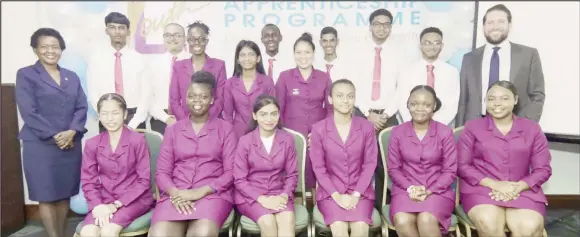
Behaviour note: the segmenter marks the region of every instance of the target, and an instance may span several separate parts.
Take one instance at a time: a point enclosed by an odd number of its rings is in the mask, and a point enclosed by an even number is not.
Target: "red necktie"
[[[326,70],[327,74],[331,75],[330,74],[330,71],[333,66],[332,64],[326,64]]]
[[[273,76],[273,62],[276,60],[273,58],[269,59],[268,60],[268,64],[269,62],[268,69],[268,76],[274,79]]]
[[[123,89],[123,83],[122,64],[121,59],[122,53],[120,52],[115,52],[116,59],[115,62],[115,93],[120,94],[118,95],[123,95],[124,90]]]
[[[173,74],[173,67],[176,61],[177,57],[175,56],[172,57],[172,58],[170,70],[170,81],[172,80]],[[171,111],[171,108],[169,104],[168,105],[168,114],[172,115]]]
[[[433,88],[434,88],[434,84],[435,76],[433,71],[434,67],[433,65],[427,65],[427,85]]]
[[[371,98],[374,102],[380,98],[380,93],[381,73],[381,58],[380,53],[382,49],[381,47],[375,47],[375,52],[374,69],[373,78],[372,89]]]

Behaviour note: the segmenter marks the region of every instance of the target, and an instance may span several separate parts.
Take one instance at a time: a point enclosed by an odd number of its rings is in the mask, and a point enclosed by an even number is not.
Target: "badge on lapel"
[[[299,93],[299,89],[298,88],[294,88],[292,94],[294,95],[298,95]]]

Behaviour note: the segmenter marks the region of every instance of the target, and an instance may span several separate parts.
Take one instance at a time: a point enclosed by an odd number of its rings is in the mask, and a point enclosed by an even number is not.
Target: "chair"
[[[379,143],[381,158],[383,164],[384,170],[384,183],[387,184],[389,180],[387,169],[388,150],[389,140],[393,127],[390,127],[383,130],[379,133]],[[388,237],[389,235],[389,230],[396,230],[393,224],[390,220],[389,215],[390,208],[390,204],[386,204],[387,190],[388,186],[383,188],[383,198],[382,202],[383,204],[381,217],[383,222],[381,230],[383,236]],[[450,232],[454,232],[457,237],[461,236],[458,224],[458,218],[452,213],[451,220],[451,224],[449,230]],[[456,194],[456,210],[458,203],[458,188],[455,188]]]
[[[314,205],[312,213],[312,231],[311,236],[321,236],[316,232],[323,233],[327,233],[331,232],[331,228],[324,223],[324,217],[316,205],[315,188],[313,192],[312,191],[313,205]],[[373,208],[372,217],[371,217],[373,224],[369,228],[369,233],[375,233],[381,231],[381,219],[379,211],[375,208]],[[318,188],[318,183],[316,183],[316,188]],[[374,172],[373,170],[368,172]]]
[[[155,179],[156,162],[158,157],[161,143],[163,139],[162,135],[154,131],[150,131],[142,129],[136,129],[137,132],[144,133],[149,148],[150,156],[150,161],[151,169],[150,167],[151,183],[155,200],[159,197],[159,192],[156,186]],[[132,222],[129,226],[125,228],[121,231],[120,236],[137,236],[142,235],[148,233],[152,216],[153,210],[150,210],[149,212],[143,215]],[[79,237],[81,228],[83,222],[82,221],[77,225],[74,237]]]
[[[457,204],[456,206],[455,213],[457,215],[459,223],[461,223],[464,227],[466,231],[466,235],[467,237],[471,237],[472,235],[472,230],[476,230],[476,228],[472,221],[469,218],[467,214],[460,203],[460,196],[458,192],[456,198],[458,206]],[[462,134],[464,128],[463,126],[455,129],[454,130],[454,135],[456,142],[459,140],[461,134]],[[548,236],[546,231],[544,228],[543,233],[544,231],[543,236],[546,237]],[[506,227],[504,231],[509,233],[509,229]],[[459,182],[457,182],[457,189],[459,189]]]
[[[300,233],[306,231],[308,236],[311,237],[311,230],[310,217],[306,207],[306,194],[305,183],[306,147],[306,140],[303,135],[295,131],[285,128],[283,129],[294,136],[294,141],[296,149],[299,173],[299,177],[298,184],[295,191],[301,194],[301,203],[298,204],[294,203],[294,210],[296,221],[295,232]],[[241,237],[242,232],[250,234],[260,234],[260,229],[257,223],[245,216],[241,216],[236,226],[235,230],[237,237]]]

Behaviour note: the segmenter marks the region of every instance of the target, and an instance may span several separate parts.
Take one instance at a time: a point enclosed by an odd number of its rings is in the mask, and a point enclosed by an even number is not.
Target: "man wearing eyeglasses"
[[[152,105],[149,112],[152,117],[150,120],[151,129],[164,135],[165,128],[170,125],[176,122],[176,118],[169,110],[169,88],[171,77],[173,73],[174,62],[190,58],[192,55],[185,50],[185,40],[186,40],[184,27],[176,23],[170,23],[165,26],[163,34],[164,45],[167,50],[164,54],[157,55],[154,61],[155,69],[153,81],[154,88],[152,95]]]
[[[407,107],[407,101],[410,92],[416,85],[428,85],[435,89],[437,95],[442,103],[442,107],[434,114],[433,119],[444,124],[454,127],[453,121],[457,113],[460,91],[459,73],[456,68],[438,58],[443,48],[443,34],[440,29],[433,27],[428,27],[423,30],[420,35],[420,46],[422,57],[419,61],[413,63],[408,67],[406,67],[402,70],[398,88],[399,94],[399,113],[403,122],[411,121],[411,116]]]

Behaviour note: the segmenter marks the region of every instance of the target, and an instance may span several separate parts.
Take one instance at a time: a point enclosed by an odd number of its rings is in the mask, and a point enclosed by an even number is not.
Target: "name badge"
[[[298,88],[294,88],[292,94],[294,95],[298,95],[299,93],[299,89]]]

